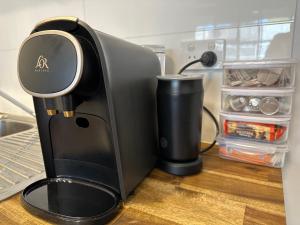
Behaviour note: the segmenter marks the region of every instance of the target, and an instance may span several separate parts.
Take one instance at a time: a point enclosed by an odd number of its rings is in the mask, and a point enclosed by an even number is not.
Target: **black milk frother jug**
[[[159,130],[159,167],[167,172],[177,175],[187,175],[194,174],[202,170],[202,160],[199,154],[199,145],[201,133],[203,98],[203,81],[201,75],[167,75],[165,76],[158,76],[157,97],[158,124]]]

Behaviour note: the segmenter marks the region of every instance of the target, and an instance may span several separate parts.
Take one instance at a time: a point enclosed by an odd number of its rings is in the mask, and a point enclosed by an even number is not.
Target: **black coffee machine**
[[[47,178],[29,185],[22,193],[22,202],[25,208],[36,215],[58,223],[95,224],[101,224],[105,223],[115,216],[121,204],[151,170],[156,162],[157,138],[155,92],[156,86],[156,75],[160,74],[160,64],[155,54],[144,48],[92,29],[79,19],[71,17],[49,19],[41,22],[34,29],[31,34],[23,43],[19,53],[18,64],[19,80],[25,91],[33,96]]]

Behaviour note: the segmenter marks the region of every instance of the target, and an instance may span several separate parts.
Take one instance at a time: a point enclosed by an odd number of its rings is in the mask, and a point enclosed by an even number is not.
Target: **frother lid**
[[[196,80],[203,79],[203,75],[201,74],[191,74],[187,75],[175,74],[169,75],[167,74],[163,76],[157,76],[157,79],[162,80]]]
[[[119,195],[112,190],[105,186],[77,179],[58,177],[60,178],[49,178],[38,181],[30,185],[26,188],[24,190],[21,197],[22,203],[26,210],[38,216],[59,224],[105,224],[115,216],[121,206],[120,202],[121,200]]]
[[[18,64],[18,74],[21,85],[26,92],[36,97],[49,98],[60,96],[70,92],[75,88],[81,79],[83,66],[83,55],[81,46],[78,40],[71,34],[63,31],[55,30],[45,30],[47,31],[42,31],[31,34],[23,43],[19,51]]]

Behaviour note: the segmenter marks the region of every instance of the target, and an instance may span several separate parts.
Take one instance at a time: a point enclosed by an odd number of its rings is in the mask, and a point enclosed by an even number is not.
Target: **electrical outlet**
[[[221,39],[217,39],[219,40],[202,40],[186,41],[182,41],[181,43],[182,59],[183,65],[184,65],[194,60],[201,58],[201,55],[206,51],[213,51],[217,56],[217,60],[216,64],[212,67],[205,67],[200,63],[195,64],[191,66],[187,69],[189,71],[193,71],[197,72],[198,70],[209,69],[222,69],[222,66],[225,54],[225,40]]]

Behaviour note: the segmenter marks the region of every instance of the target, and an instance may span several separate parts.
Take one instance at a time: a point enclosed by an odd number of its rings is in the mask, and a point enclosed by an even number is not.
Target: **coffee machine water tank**
[[[144,48],[92,29],[79,19],[70,17],[48,19],[39,23],[22,45],[19,52],[18,65],[19,80],[23,89],[33,97],[47,178],[36,182],[28,186],[22,193],[22,204],[29,212],[57,223],[102,224],[107,222],[114,217],[120,208],[121,204],[151,170],[156,162],[157,139],[155,90],[156,86],[156,75],[160,75],[160,64],[155,54],[151,51]]]

